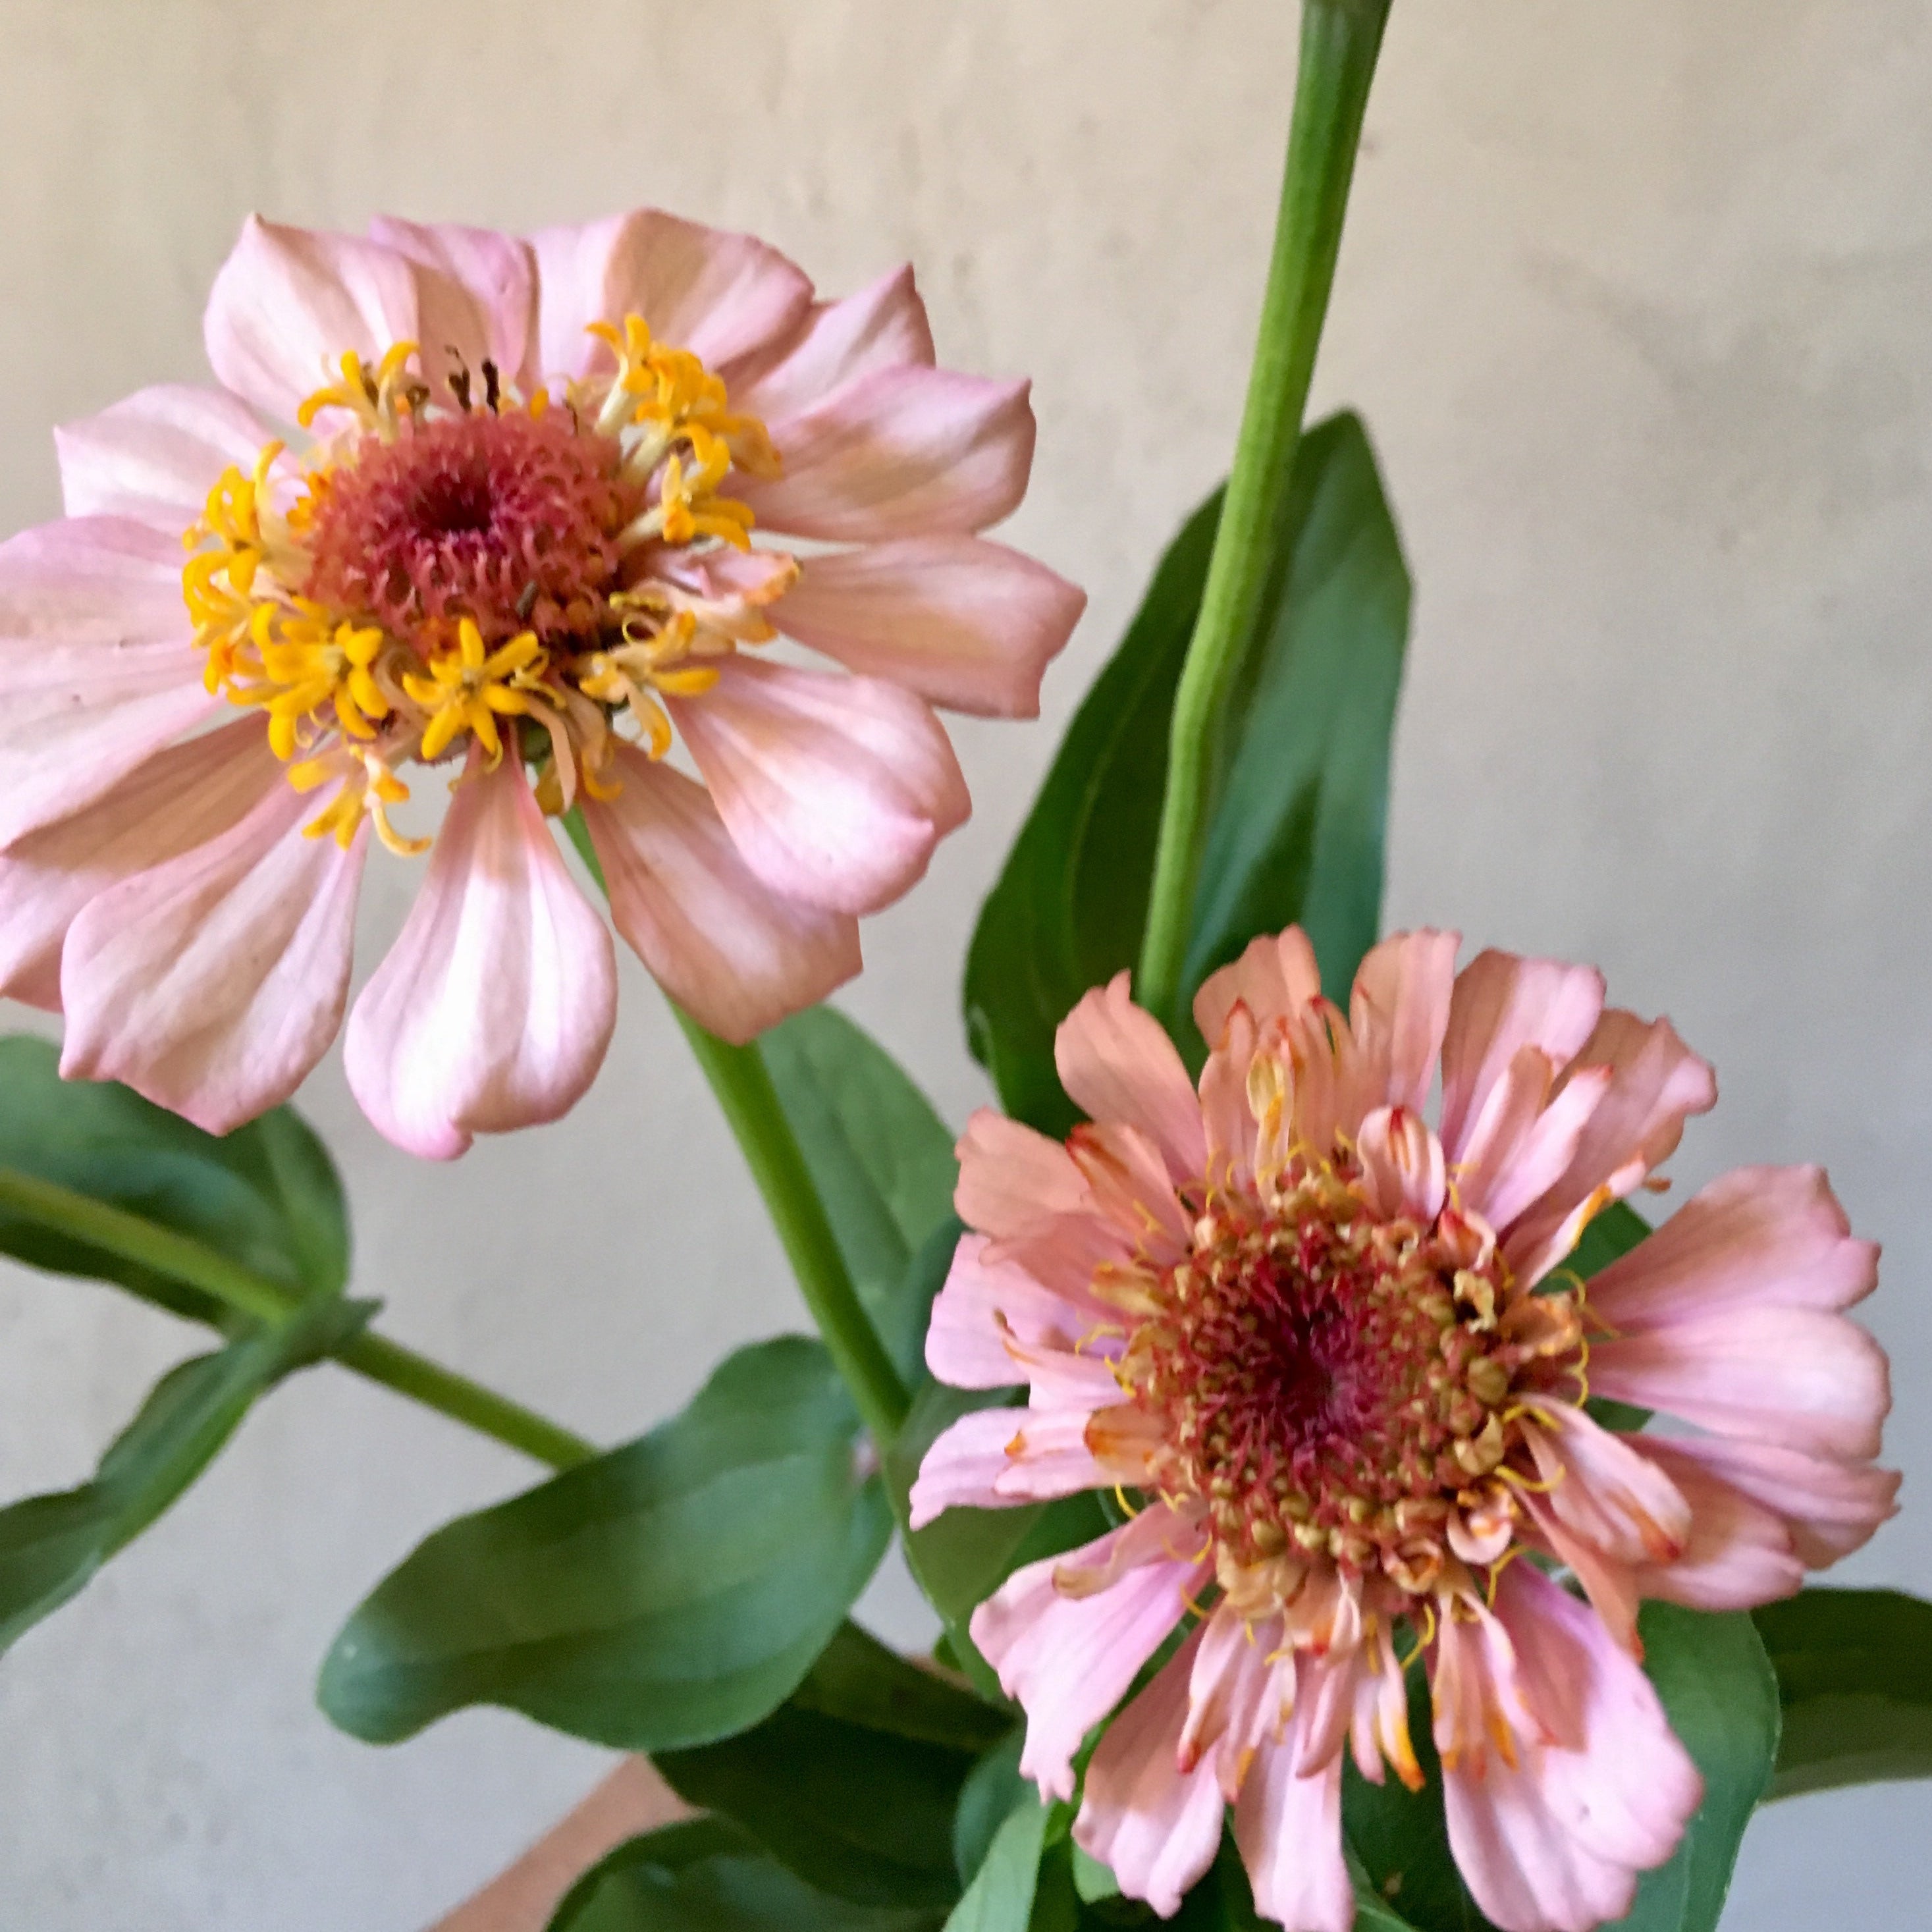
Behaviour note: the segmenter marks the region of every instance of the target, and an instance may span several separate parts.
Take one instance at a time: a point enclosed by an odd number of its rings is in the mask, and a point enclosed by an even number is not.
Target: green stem
[[[870,1432],[880,1445],[891,1442],[910,1406],[908,1393],[857,1296],[815,1185],[756,1042],[734,1047],[708,1032],[674,1006],[674,1012],[741,1148],[820,1332]]]
[[[1361,127],[1390,0],[1304,0],[1297,86],[1273,251],[1246,398],[1202,604],[1174,702],[1166,790],[1136,990],[1142,1006],[1165,1019],[1178,1007],[1202,848],[1214,789],[1214,736],[1246,642],[1258,625],[1268,586],[1273,538],[1286,497],[1333,279]]]
[[[890,1442],[909,1412],[909,1396],[857,1295],[824,1206],[758,1045],[733,1046],[692,1021],[674,1001],[674,1012],[740,1145],[810,1312],[867,1428],[880,1446]],[[564,826],[596,884],[608,895],[602,868],[581,813],[574,809],[565,816]]]
[[[292,1319],[304,1306],[300,1293],[244,1267],[192,1238],[80,1192],[16,1171],[0,1168],[0,1209],[194,1289],[256,1321],[275,1324]],[[512,1401],[396,1342],[364,1330],[331,1352],[340,1364],[556,1468],[567,1468],[598,1454],[596,1446]]]

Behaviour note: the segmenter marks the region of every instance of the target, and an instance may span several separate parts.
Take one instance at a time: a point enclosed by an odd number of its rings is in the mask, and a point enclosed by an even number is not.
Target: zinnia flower
[[[580,806],[608,881],[613,922],[675,998],[706,1026],[742,1041],[858,970],[857,918],[903,894],[969,808],[964,780],[931,705],[1025,716],[1083,598],[1051,571],[978,535],[1021,500],[1034,438],[1026,387],[941,370],[909,271],[841,302],[819,302],[801,271],[763,243],[646,211],[530,238],[382,220],[367,238],[248,223],[210,294],[205,339],[220,388],[150,388],[58,436],[67,518],[0,546],[0,989],[65,1013],[64,1073],[118,1079],[218,1132],[286,1097],[335,1035],[347,1000],[354,907],[370,835],[406,856],[430,848],[394,821],[422,766],[446,766],[454,794],[404,928],[348,1018],[346,1071],[364,1111],[400,1145],[435,1156],[567,1110],[595,1076],[614,1020],[611,940],[568,873],[545,818]],[[778,632],[845,667],[842,675],[756,654]],[[808,559],[752,544],[753,525],[813,541]],[[677,735],[701,784],[663,760]]]
[[[1714,1611],[1763,1604],[1862,1544],[1891,1511],[1897,1478],[1872,1466],[1889,1396],[1883,1354],[1841,1311],[1875,1286],[1876,1249],[1856,1239],[1818,1169],[1749,1168],[1718,1180],[1587,1286],[1562,1265],[1590,1217],[1646,1180],[1715,1095],[1712,1074],[1666,1022],[1609,1010],[1593,970],[1486,951],[1453,979],[1456,936],[1425,931],[1388,939],[1364,961],[1346,1017],[1324,1000],[1306,938],[1262,938],[1202,988],[1195,1014],[1213,1048],[1196,1090],[1160,1028],[1129,1002],[1126,975],[1082,1000],[1058,1036],[1060,1077],[1090,1120],[1063,1144],[982,1112],[962,1142],[958,1208],[971,1226],[933,1312],[927,1360],[943,1380],[970,1388],[1028,1381],[1031,1406],[972,1413],[934,1444],[914,1492],[912,1518],[1118,1486],[1126,1522],[1083,1549],[1021,1569],[974,1616],[971,1633],[1028,1718],[1022,1768],[1053,1796],[1072,1796],[1075,1754],[1178,1627],[1185,1640],[1103,1734],[1088,1767],[1075,1836],[1136,1896],[1170,1915],[1216,1853],[1226,1804],[1260,1911],[1293,1932],[1342,1932],[1354,1917],[1338,1814],[1345,1747],[1367,1778],[1421,1782],[1407,1726],[1403,1646],[1426,1659],[1452,1849],[1476,1901],[1508,1932],[1579,1932],[1627,1912],[1638,1873],[1666,1859],[1700,1800],[1700,1780],[1637,1661],[1636,1606],[1647,1596]],[[1695,1428],[1668,1435],[1612,1433],[1586,1412],[1590,1394],[1668,1412]],[[1440,1067],[1438,1124],[1422,1118]],[[1550,1574],[1566,1565],[1587,1601]]]

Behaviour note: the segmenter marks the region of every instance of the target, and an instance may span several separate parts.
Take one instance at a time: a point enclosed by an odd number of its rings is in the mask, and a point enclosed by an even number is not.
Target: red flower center
[[[448,642],[460,617],[470,617],[490,645],[530,629],[548,648],[596,638],[610,592],[620,587],[618,533],[643,506],[643,486],[624,477],[617,440],[578,428],[566,411],[477,410],[459,416],[405,419],[392,442],[370,435],[328,472],[320,488],[310,536],[309,576],[300,594],[333,612],[352,612],[424,650]]]
[[[1162,1275],[1155,1296],[1163,1308],[1135,1334],[1122,1366],[1126,1386],[1164,1424],[1160,1487],[1205,1498],[1218,1543],[1240,1563],[1262,1562],[1287,1552],[1327,1555],[1351,1569],[1379,1568],[1425,1588],[1443,1560],[1440,1532],[1451,1505],[1497,1467],[1509,1439],[1503,1410],[1525,1353],[1507,1340],[1494,1316],[1503,1282],[1499,1264],[1460,1270],[1428,1228],[1373,1216],[1346,1176],[1324,1163],[1293,1178],[1272,1210],[1250,1199],[1220,1198],[1197,1226],[1192,1254]]]

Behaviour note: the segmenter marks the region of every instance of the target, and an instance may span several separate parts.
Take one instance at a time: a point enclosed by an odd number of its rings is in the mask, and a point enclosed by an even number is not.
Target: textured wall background
[[[1368,413],[1403,521],[1420,589],[1394,796],[1389,918],[1604,962],[1618,1000],[1671,1016],[1720,1070],[1725,1100],[1679,1156],[1684,1186],[1742,1160],[1826,1160],[1858,1226],[1888,1244],[1874,1322],[1894,1353],[1909,1513],[1845,1574],[1932,1591],[1932,1265],[1922,1234],[1932,1174],[1932,769],[1925,639],[1932,520],[1932,14],[1917,0],[1397,0],[1317,396]],[[1238,410],[1276,186],[1296,10],[1288,0],[716,0],[700,8],[656,0],[335,0],[245,10],[210,0],[8,0],[0,11],[0,527],[55,513],[50,426],[147,382],[200,376],[200,303],[244,211],[350,226],[378,210],[526,226],[648,201],[772,237],[833,292],[914,258],[946,360],[1034,377],[1042,431],[1033,495],[1010,533],[1091,589],[1093,605],[1032,728],[961,728],[980,810],[911,901],[869,928],[870,971],[849,999],[957,1121],[984,1094],[956,1022],[956,967],[975,910],[1070,710],[1130,611],[1156,547],[1220,470]],[[411,1932],[480,1880],[593,1781],[604,1756],[502,1714],[470,1714],[383,1753],[335,1736],[310,1705],[311,1674],[342,1614],[430,1526],[524,1484],[527,1467],[378,1391],[324,1370],[278,1394],[184,1504],[0,1666],[0,1924],[118,1932]],[[800,1319],[734,1153],[649,982],[638,970],[604,1076],[571,1120],[440,1170],[408,1165],[361,1123],[331,1063],[303,1097],[343,1162],[358,1220],[357,1289],[388,1298],[391,1328],[606,1440],[628,1437],[680,1405],[726,1347]],[[188,1336],[103,1290],[11,1272],[0,1278],[0,1493],[75,1480]],[[1804,1802],[1753,1831],[1728,1925],[1902,1923],[1932,1812],[1924,1786]],[[406,868],[372,863],[365,971],[406,902]],[[882,1628],[916,1636],[918,1606],[889,1580],[872,1600]]]

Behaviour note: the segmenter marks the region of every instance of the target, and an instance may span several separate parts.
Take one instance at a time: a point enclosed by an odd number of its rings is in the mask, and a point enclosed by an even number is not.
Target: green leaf
[[[648,1435],[494,1508],[457,1520],[431,1535],[358,1608],[326,1660],[319,1690],[322,1708],[341,1728],[368,1742],[396,1742],[464,1706],[501,1704],[562,1731],[625,1750],[659,1751],[709,1742],[758,1724],[797,1688],[872,1574],[890,1537],[890,1518],[879,1480],[859,1466],[856,1418],[821,1345],[788,1336],[741,1350],[727,1359],[686,1410]]]
[[[1270,594],[1271,617],[1239,678],[1228,708],[1226,770],[1204,849],[1184,983],[1189,988],[1240,953],[1252,937],[1298,922],[1308,932],[1329,994],[1344,1003],[1359,959],[1376,940],[1381,908],[1390,748],[1408,625],[1412,587],[1393,518],[1360,418],[1345,412],[1306,431],[1298,448],[1283,519],[1282,554]]]
[[[753,1729],[713,1744],[656,1754],[657,1768],[687,1802],[731,1817],[789,1869],[821,1891],[866,1905],[950,1906],[959,1892],[952,1847],[955,1808],[978,1755],[1004,1736],[1011,1720],[968,1693],[913,1665],[849,1624],[839,1632],[791,1698]]]
[[[1866,1783],[1932,1776],[1932,1604],[1890,1590],[1813,1588],[1752,1613],[1778,1682],[1784,1724],[1771,1795],[1774,1798]]]
[[[1052,1060],[1053,1035],[1062,1018],[1085,992],[1135,961],[1144,922],[1168,757],[1168,718],[1180,666],[1198,610],[1220,513],[1218,490],[1193,514],[1165,554],[1127,634],[1081,704],[977,924],[968,954],[963,993],[970,1050],[992,1075],[1006,1112],[1050,1133],[1063,1136],[1079,1118],[1060,1087]]]
[[[722,1820],[700,1819],[664,1828],[621,1845],[578,1880],[550,1921],[549,1932],[935,1932],[940,1916],[930,1910],[872,1910],[820,1893],[762,1851],[748,1835]]]
[[[0,1038],[0,1166],[70,1187],[196,1239],[235,1262],[307,1296],[340,1294],[349,1271],[349,1226],[340,1183],[322,1144],[290,1109],[279,1108],[224,1137],[212,1136],[116,1084],[61,1080],[57,1048],[38,1037]],[[236,1333],[240,1318],[202,1292],[0,1211],[0,1250],[39,1268],[116,1282],[178,1312]]]
[[[1024,1742],[1023,1726],[1014,1725],[1009,1736],[980,1760],[964,1783],[956,1812],[952,1831],[952,1853],[956,1871],[962,1885],[970,1884],[983,1863],[1001,1825],[1017,1806],[1037,1800],[1034,1789],[1018,1772],[1018,1761]]]
[[[1644,1875],[1632,1910],[1621,1923],[1630,1932],[1712,1932],[1718,1924],[1744,1829],[1768,1785],[1778,1748],[1779,1713],[1777,1682],[1750,1617],[1744,1613],[1704,1614],[1658,1601],[1645,1605],[1640,1620],[1648,1670],[1674,1729],[1706,1780],[1706,1796],[1676,1855],[1664,1868]]]
[[[950,1216],[957,1172],[952,1132],[893,1059],[856,1024],[836,1010],[822,1006],[796,1015],[762,1037],[765,1061],[828,1215],[854,1286],[902,1376],[916,1378],[921,1369],[927,1305],[906,1292],[913,1262],[922,1245]]]
[[[972,1611],[1014,1570],[1030,1562],[1090,1541],[1112,1526],[1098,1497],[1089,1492],[1050,1502],[995,1510],[954,1508],[904,1538],[908,1564],[924,1593],[945,1624],[952,1651],[976,1684],[989,1696],[998,1696],[998,1682],[972,1642],[968,1628]],[[915,1397],[911,1413],[883,1460],[893,1510],[903,1528],[906,1520],[907,1497],[927,1450],[943,1430],[965,1412],[1013,1400],[1014,1390],[964,1390],[928,1381]]]
[[[1706,1799],[1673,1858],[1641,1880],[1632,1912],[1619,1924],[1630,1932],[1709,1932],[1717,1924],[1744,1827],[1765,1787],[1777,1746],[1776,1686],[1748,1616],[1698,1613],[1660,1602],[1645,1605],[1640,1620],[1648,1670],[1673,1727],[1706,1779]],[[1423,1791],[1411,1795],[1392,1778],[1380,1788],[1366,1784],[1349,1765],[1345,1772],[1344,1815],[1347,1836],[1372,1892],[1420,1932],[1487,1932],[1489,1922],[1468,1895],[1450,1853],[1443,1815],[1440,1772],[1430,1738],[1426,1688],[1418,1670],[1411,1682],[1410,1733],[1426,1780]]]
[[[1029,1792],[1002,1822],[969,1887],[945,1922],[945,1932],[1026,1932],[1032,1914],[1050,1810]]]
[[[133,1420],[105,1453],[93,1480],[71,1490],[28,1498],[0,1511],[0,1652],[10,1646],[24,1631],[76,1595],[105,1562],[147,1528],[186,1490],[224,1446],[258,1396],[280,1378],[338,1346],[368,1319],[373,1305],[329,1300],[284,1327],[260,1331],[176,1366],[156,1385]]]

